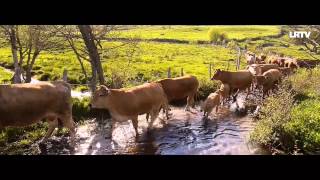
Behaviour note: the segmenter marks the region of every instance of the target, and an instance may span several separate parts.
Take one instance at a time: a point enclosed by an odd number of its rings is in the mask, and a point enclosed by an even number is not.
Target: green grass
[[[7,71],[2,67],[0,67],[0,84],[3,84],[10,83],[10,79],[12,78],[13,74],[13,73]]]
[[[263,105],[260,113],[258,119],[259,120],[254,130],[250,136],[251,141],[270,147],[280,149],[287,153],[294,154],[298,152],[301,153],[310,153],[319,152],[320,148],[320,87],[319,83],[320,67],[318,67],[313,70],[312,74],[308,71],[304,69],[300,69],[297,73],[293,75],[284,81],[285,88],[281,88],[279,93],[268,98]]]
[[[138,37],[142,39],[173,39],[191,41],[199,41],[197,40],[205,41],[209,41],[208,32],[210,28],[221,32],[226,33],[229,39],[236,39],[238,40],[250,38],[254,38],[273,35],[279,34],[280,30],[280,26],[138,26],[140,27],[127,30],[121,31],[121,37]]]
[[[233,50],[219,46],[202,45],[192,44],[177,44],[148,42],[142,42],[138,44],[138,51],[130,61],[129,60],[126,55],[128,50],[127,46],[124,46],[109,52],[108,56],[102,56],[103,68],[108,79],[113,74],[124,74],[125,77],[134,81],[142,77],[142,81],[148,81],[166,77],[168,68],[171,67],[172,77],[180,75],[181,68],[183,68],[185,74],[193,74],[200,78],[209,78],[208,67],[209,63],[212,63],[214,68],[227,68],[229,59],[230,70],[235,70],[234,62],[230,62],[237,58],[237,52]],[[34,66],[41,67],[35,70],[36,78],[43,80],[42,77],[48,76],[50,81],[51,80],[61,79],[64,68],[68,70],[68,74],[69,82],[74,83],[83,83],[83,76],[78,62],[72,53],[62,53],[50,54],[44,51],[39,57]],[[6,49],[2,49],[0,55],[1,62],[12,62],[9,49]],[[120,42],[106,42],[102,44],[106,48],[114,47],[120,44]],[[90,75],[89,63],[85,62],[85,67],[89,75]],[[245,66],[243,62],[241,66]]]

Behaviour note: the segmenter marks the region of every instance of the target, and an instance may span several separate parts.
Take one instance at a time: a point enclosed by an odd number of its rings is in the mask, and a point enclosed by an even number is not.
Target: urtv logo
[[[289,32],[289,37],[292,38],[309,38],[311,34],[311,32],[303,31],[296,31],[292,32],[293,31]]]

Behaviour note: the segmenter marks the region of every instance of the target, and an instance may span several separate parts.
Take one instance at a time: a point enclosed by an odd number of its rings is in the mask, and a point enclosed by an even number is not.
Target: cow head
[[[220,69],[217,69],[214,74],[212,78],[210,79],[213,80],[219,80],[222,72]]]
[[[91,101],[89,106],[92,108],[104,109],[106,105],[105,103],[107,102],[108,97],[110,93],[110,91],[106,86],[102,85],[101,86],[97,88],[93,94]]]

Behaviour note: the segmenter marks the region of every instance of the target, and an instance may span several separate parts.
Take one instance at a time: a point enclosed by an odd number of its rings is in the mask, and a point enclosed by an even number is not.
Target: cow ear
[[[99,96],[107,96],[110,92],[110,91],[106,86],[102,85],[100,87]]]

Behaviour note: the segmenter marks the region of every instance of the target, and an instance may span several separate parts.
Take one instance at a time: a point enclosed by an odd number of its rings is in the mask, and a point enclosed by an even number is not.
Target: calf
[[[215,107],[216,109],[216,114],[218,111],[218,107],[220,103],[221,90],[217,90],[215,93],[211,93],[207,98],[205,101],[200,103],[200,109],[201,113],[202,111],[204,112],[203,116],[206,118],[208,118],[209,114],[211,114],[211,113]]]

